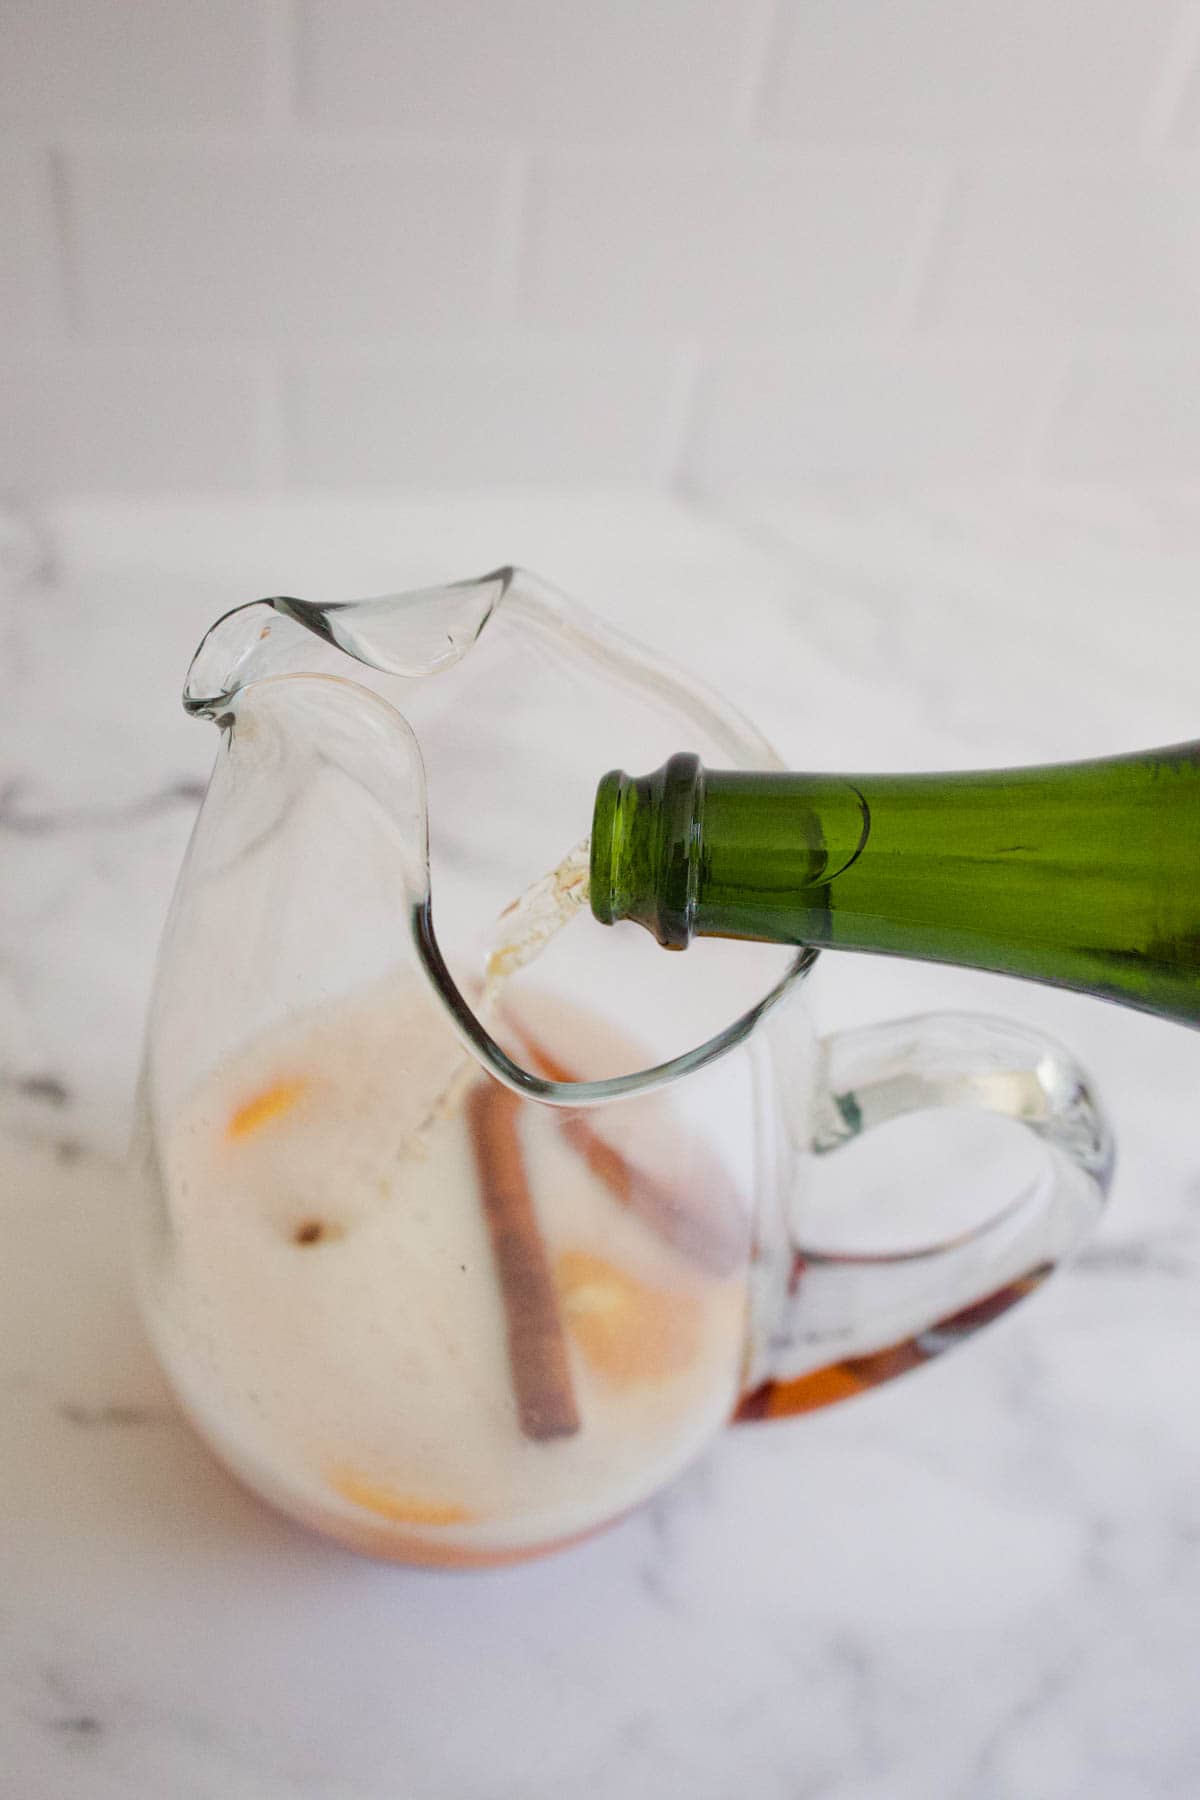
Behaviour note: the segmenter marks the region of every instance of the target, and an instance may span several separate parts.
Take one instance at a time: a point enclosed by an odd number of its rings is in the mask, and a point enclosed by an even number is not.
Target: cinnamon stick
[[[719,1277],[729,1275],[744,1261],[748,1251],[749,1233],[735,1193],[728,1189],[723,1193],[700,1184],[687,1190],[666,1184],[631,1161],[608,1140],[601,1137],[584,1117],[567,1114],[560,1120],[560,1130],[590,1169],[607,1186],[617,1202],[636,1214],[662,1239],[708,1273]]]
[[[636,1213],[659,1237],[714,1276],[728,1276],[745,1261],[749,1250],[749,1226],[736,1192],[709,1161],[703,1183],[684,1188],[666,1183],[634,1164],[579,1113],[559,1112],[559,1128],[566,1139],[621,1205]],[[548,1079],[561,1082],[575,1081],[579,1077],[522,1029],[522,1038],[535,1065]]]
[[[471,1088],[465,1103],[484,1209],[506,1313],[509,1360],[521,1429],[528,1438],[541,1441],[573,1435],[580,1427],[558,1297],[527,1180],[517,1126],[519,1099],[499,1083],[487,1078]]]

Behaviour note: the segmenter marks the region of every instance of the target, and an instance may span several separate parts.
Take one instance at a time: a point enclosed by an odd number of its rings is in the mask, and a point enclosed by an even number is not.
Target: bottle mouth
[[[609,771],[598,784],[593,813],[590,864],[590,901],[593,915],[600,923],[609,925],[628,918],[643,925],[665,949],[685,950],[693,937],[699,886],[706,773],[698,755],[680,751],[647,776],[635,778],[620,770]]]

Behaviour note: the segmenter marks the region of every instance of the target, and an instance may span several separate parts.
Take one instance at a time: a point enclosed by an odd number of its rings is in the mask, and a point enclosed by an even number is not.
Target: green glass
[[[591,848],[591,908],[602,923],[636,919],[669,948],[683,949],[695,934],[823,946],[958,964],[1070,987],[1175,1020],[1200,1025],[1200,742],[1108,759],[1014,770],[924,775],[829,775],[706,770],[692,754],[677,754],[652,775],[636,779],[614,770],[598,784]]]

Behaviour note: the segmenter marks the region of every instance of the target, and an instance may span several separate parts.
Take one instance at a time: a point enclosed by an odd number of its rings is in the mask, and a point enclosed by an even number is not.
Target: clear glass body
[[[453,589],[321,609],[290,600],[258,603],[219,620],[192,663],[185,703],[220,727],[219,753],[164,936],[147,1039],[136,1144],[138,1277],[148,1324],[184,1408],[220,1457],[268,1500],[347,1544],[405,1560],[466,1567],[525,1556],[571,1541],[629,1509],[668,1481],[729,1418],[801,1410],[879,1381],[943,1349],[1034,1285],[1094,1218],[1111,1162],[1107,1132],[1081,1071],[1040,1037],[987,1023],[937,1019],[818,1044],[804,1012],[803,978],[812,956],[761,944],[713,943],[669,959],[634,927],[604,930],[584,915],[509,984],[497,1014],[480,1007],[482,959],[496,915],[569,848],[587,817],[597,774],[617,753],[661,757],[682,740],[726,766],[770,767],[771,749],[730,710],[525,578],[507,572]],[[914,1246],[865,1255],[815,1224],[816,1159],[903,1111],[950,1104],[1017,1119],[1049,1148],[1040,1178]]]

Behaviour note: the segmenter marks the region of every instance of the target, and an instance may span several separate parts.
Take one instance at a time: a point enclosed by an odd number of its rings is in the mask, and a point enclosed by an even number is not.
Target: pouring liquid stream
[[[494,927],[484,963],[480,1018],[491,1032],[500,1024],[502,996],[511,978],[539,957],[559,933],[586,908],[589,894],[590,837],[577,843],[555,868],[535,881],[501,913]],[[474,1059],[464,1051],[461,1062],[405,1148],[420,1155],[429,1132],[437,1122],[457,1111],[478,1074]]]
[[[482,1010],[486,1023],[495,1018],[503,990],[509,978],[538,957],[553,939],[586,905],[589,893],[590,837],[575,845],[554,869],[534,883],[500,915],[485,965]]]

